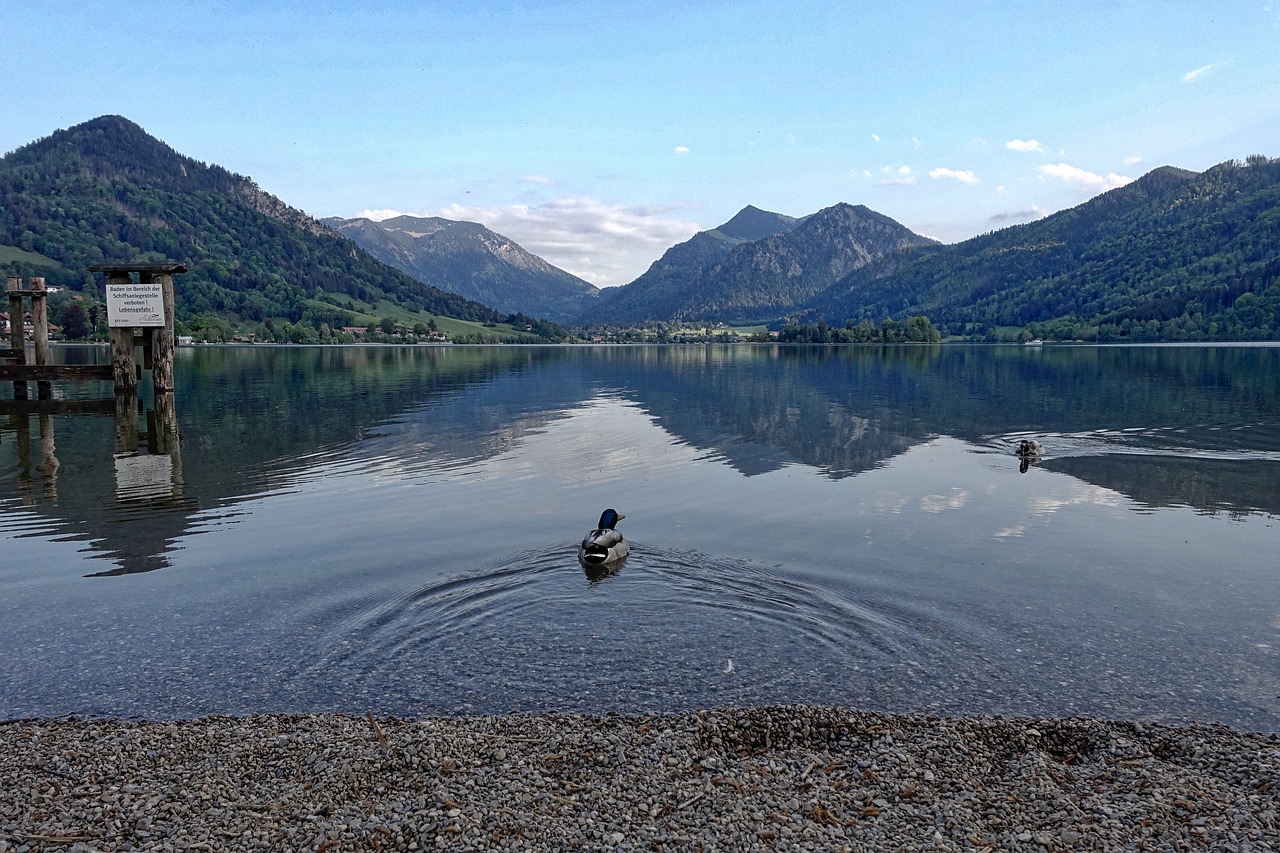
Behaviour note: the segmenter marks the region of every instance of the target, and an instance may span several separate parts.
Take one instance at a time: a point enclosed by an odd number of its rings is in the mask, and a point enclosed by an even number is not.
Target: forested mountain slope
[[[251,179],[182,155],[121,116],[105,116],[56,133],[7,154],[0,161],[0,248],[0,271],[26,276],[43,275],[51,283],[96,290],[89,266],[96,263],[170,260],[186,264],[190,271],[176,278],[178,319],[198,314],[340,326],[349,321],[352,299],[371,306],[387,301],[407,310],[482,322],[499,322],[505,317],[494,309],[427,285],[371,257],[353,243],[258,188]]]
[[[954,245],[917,249],[868,264],[808,301],[798,318],[842,323],[923,314],[952,333],[1031,324],[1038,336],[1062,338],[1157,339],[1275,338],[1280,331],[1280,161],[1251,156],[1245,163],[1227,162],[1200,174],[1164,166],[1134,182],[1037,222],[1004,229]]]

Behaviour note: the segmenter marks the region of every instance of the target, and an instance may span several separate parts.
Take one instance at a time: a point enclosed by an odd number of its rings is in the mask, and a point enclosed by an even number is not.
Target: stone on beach
[[[1210,725],[1181,727],[1084,719],[946,718],[868,713],[824,707],[788,706],[645,715],[526,714],[408,719],[312,714],[206,718],[168,723],[91,719],[11,721],[0,726],[0,853],[34,850],[322,850],[543,849],[1082,850],[1149,849],[1264,851],[1280,845],[1280,737]]]

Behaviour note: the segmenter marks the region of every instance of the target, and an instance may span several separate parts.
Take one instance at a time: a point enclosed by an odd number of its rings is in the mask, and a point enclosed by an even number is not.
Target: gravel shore
[[[1077,719],[941,718],[792,706],[630,716],[514,715],[409,720],[335,715],[270,715],[157,722],[50,720],[0,722],[0,853],[34,850],[286,851],[487,850],[1159,850],[1267,851],[1280,849],[1280,737],[1211,726],[1184,727]]]

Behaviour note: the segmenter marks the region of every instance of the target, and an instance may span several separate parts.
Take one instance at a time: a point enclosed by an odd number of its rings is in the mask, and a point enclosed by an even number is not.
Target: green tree
[[[84,309],[76,302],[72,302],[65,307],[62,313],[61,324],[64,338],[72,340],[80,340],[88,337],[90,330]]]

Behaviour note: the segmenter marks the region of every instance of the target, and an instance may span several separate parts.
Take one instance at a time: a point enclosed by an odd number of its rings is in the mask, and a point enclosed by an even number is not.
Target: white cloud
[[[400,211],[392,209],[367,209],[355,214],[355,218],[366,218],[377,222],[403,215],[406,215],[404,211]],[[420,216],[429,216],[433,214],[419,213],[407,214],[407,215]]]
[[[968,185],[978,184],[979,180],[971,170],[955,170],[943,167],[939,167],[932,170],[928,173],[930,177],[934,179],[949,178],[957,180]]]
[[[878,142],[877,143],[881,141],[881,137],[877,134],[871,134],[871,138],[874,142]]]
[[[1143,158],[1139,156],[1130,156],[1125,159],[1124,162],[1126,165],[1133,166],[1139,165],[1143,162]]]
[[[674,149],[674,153],[681,154],[688,154],[691,150],[685,146],[678,146]]]
[[[1092,195],[1120,187],[1132,182],[1132,178],[1112,172],[1104,176],[1064,163],[1039,166],[1039,170],[1042,176],[1056,178],[1079,190],[1084,191]]]
[[[1216,64],[1209,64],[1186,73],[1182,75],[1181,80],[1183,84],[1190,84],[1202,77],[1222,67]]]
[[[1013,151],[1026,152],[1047,153],[1046,147],[1038,141],[1033,139],[1029,140],[1014,139],[1006,142],[1006,148]]]
[[[949,494],[943,495],[924,495],[920,501],[920,507],[923,512],[938,513],[952,509],[962,509],[969,503],[970,493],[959,487],[952,487]]]
[[[990,222],[1001,227],[1006,225],[1032,221],[1042,218],[1050,213],[1049,211],[1036,205],[1032,205],[1030,209],[996,214],[990,217]]]
[[[912,168],[908,165],[903,165],[895,169],[890,164],[880,168],[879,173],[888,177],[877,181],[873,186],[880,187],[905,186],[916,186],[918,182],[914,176]],[[863,171],[866,177],[873,177],[871,171]]]
[[[626,284],[641,274],[672,245],[686,240],[701,229],[698,223],[675,216],[673,207],[613,205],[588,197],[566,197],[535,205],[510,205],[502,207],[484,207],[455,204],[429,211],[409,212],[409,215],[478,222],[508,238],[552,264],[601,287]],[[405,211],[367,210],[356,215],[377,220],[403,215]]]

